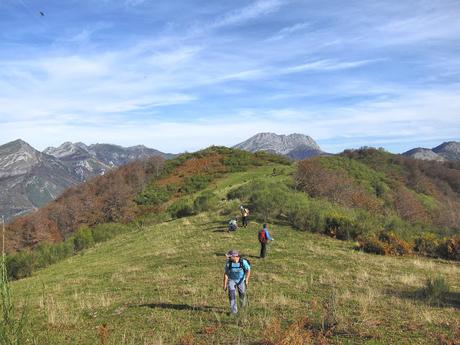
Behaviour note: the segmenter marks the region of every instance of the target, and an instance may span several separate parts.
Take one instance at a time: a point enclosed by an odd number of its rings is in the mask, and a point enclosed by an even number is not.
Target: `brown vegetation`
[[[158,175],[165,161],[158,156],[147,160],[134,162],[95,178],[83,184],[70,188],[56,200],[45,207],[32,214],[17,219],[8,225],[7,230],[8,235],[7,249],[16,250],[26,247],[32,247],[43,241],[54,243],[67,237],[83,225],[92,226],[100,223],[113,222],[126,222],[131,220],[140,212],[133,200],[135,195],[140,192],[145,185],[147,180]]]
[[[348,207],[359,208],[363,208],[369,211],[378,213],[382,211],[381,202],[374,196],[368,193],[351,179],[340,172],[329,169],[321,165],[320,159],[316,158],[299,162],[297,172],[295,176],[296,186],[306,192],[312,197],[321,197],[326,198],[332,202]]]

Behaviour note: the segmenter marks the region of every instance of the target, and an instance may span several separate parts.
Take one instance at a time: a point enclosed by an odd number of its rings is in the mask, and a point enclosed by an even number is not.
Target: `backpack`
[[[267,230],[263,229],[258,233],[259,242],[263,243],[267,243],[266,231]]]
[[[240,271],[242,269],[244,271],[245,275],[247,271],[244,266],[243,261],[246,261],[250,267],[251,265],[251,264],[249,260],[241,257],[239,261],[240,266],[239,267]],[[229,270],[233,268],[233,269],[236,268],[231,266],[232,262],[231,260],[227,260],[227,269]]]

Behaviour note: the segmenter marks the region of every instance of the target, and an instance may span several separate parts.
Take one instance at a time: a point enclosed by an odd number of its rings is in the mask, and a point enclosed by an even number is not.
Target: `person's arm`
[[[246,273],[245,282],[247,287],[248,285],[249,287],[249,281],[251,274],[251,270],[249,269]]]
[[[228,278],[227,274],[225,273],[224,272],[223,287],[224,291],[226,291],[227,290]]]
[[[268,230],[265,230],[266,234],[266,236],[267,240],[268,240],[272,241],[273,239],[270,235]]]

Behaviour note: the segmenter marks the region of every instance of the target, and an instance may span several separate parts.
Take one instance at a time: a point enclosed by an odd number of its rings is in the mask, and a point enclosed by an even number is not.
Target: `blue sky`
[[[417,146],[433,147],[444,141],[460,139],[460,2],[447,0],[433,1],[352,1],[262,0],[257,1],[89,0],[42,1],[30,0],[0,0],[0,144],[20,137],[38,149],[58,145],[65,141],[81,141],[87,144],[107,142],[127,146],[141,144],[168,152],[191,151],[212,145],[233,145],[259,132],[302,133],[312,136],[325,151],[334,152],[365,145],[383,147],[392,152],[401,152]]]

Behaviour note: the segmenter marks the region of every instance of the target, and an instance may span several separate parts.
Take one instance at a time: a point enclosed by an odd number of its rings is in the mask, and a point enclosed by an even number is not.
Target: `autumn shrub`
[[[388,251],[387,246],[385,243],[374,237],[370,237],[360,241],[357,249],[363,250],[364,252],[376,254],[381,255],[386,255]]]
[[[379,240],[387,244],[387,254],[392,255],[406,255],[411,253],[412,245],[409,243],[401,239],[392,231],[382,231],[379,235]]]
[[[438,256],[439,252],[439,248],[441,241],[437,235],[430,232],[424,232],[418,236],[415,240],[414,251],[421,255],[432,257]]]

